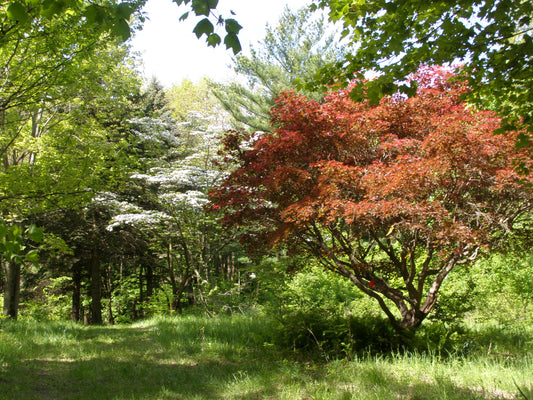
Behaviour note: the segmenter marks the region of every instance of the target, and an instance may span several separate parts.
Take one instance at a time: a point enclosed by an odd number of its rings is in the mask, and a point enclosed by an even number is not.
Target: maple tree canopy
[[[515,134],[493,135],[501,122],[492,112],[469,109],[459,98],[468,90],[464,82],[452,79],[453,73],[441,67],[424,67],[411,77],[419,83],[416,96],[408,98],[400,94],[385,97],[374,107],[367,101],[355,103],[349,97],[349,89],[329,94],[323,104],[291,92],[282,93],[272,111],[274,132],[249,136],[235,131],[225,138],[226,160],[237,166],[211,194],[212,209],[224,211],[224,224],[245,228],[244,238],[254,247],[286,242],[311,252],[329,269],[349,279],[362,291],[377,300],[395,328],[401,330],[418,327],[436,303],[438,289],[455,266],[474,260],[481,249],[501,244],[513,230],[530,228],[530,212],[532,204],[531,175],[520,176],[513,167],[519,163],[529,169],[532,160],[525,150],[515,150]]]

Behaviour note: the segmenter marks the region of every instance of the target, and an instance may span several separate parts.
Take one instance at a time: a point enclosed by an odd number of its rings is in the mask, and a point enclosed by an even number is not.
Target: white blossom
[[[166,220],[171,219],[169,215],[163,212],[153,211],[144,211],[140,213],[129,213],[121,214],[114,216],[109,226],[105,229],[112,232],[114,228],[126,225],[136,226],[139,225],[152,225],[157,224]]]
[[[206,194],[200,191],[190,190],[191,191],[182,192],[168,193],[162,194],[159,198],[167,204],[175,206],[185,206],[188,208],[201,209],[208,201]]]

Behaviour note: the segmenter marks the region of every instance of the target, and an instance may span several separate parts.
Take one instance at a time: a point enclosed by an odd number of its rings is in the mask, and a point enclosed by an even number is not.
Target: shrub
[[[363,297],[350,282],[332,273],[314,267],[292,276],[278,292],[277,300],[271,300],[266,307],[267,312],[278,320],[279,327],[276,333],[277,345],[297,351],[320,356],[327,359],[331,357],[350,357],[355,353],[371,351],[386,351],[400,344],[396,334],[388,322],[368,299]]]

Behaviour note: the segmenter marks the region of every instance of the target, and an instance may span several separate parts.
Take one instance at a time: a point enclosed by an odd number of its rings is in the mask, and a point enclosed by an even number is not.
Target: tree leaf
[[[130,18],[133,10],[131,6],[127,3],[121,3],[116,6],[115,11],[116,16],[118,16],[118,17],[126,20]]]
[[[239,53],[242,50],[240,42],[236,34],[234,33],[229,33],[225,36],[224,40],[224,44],[225,44],[227,49],[232,49],[234,54],[235,55]]]
[[[516,149],[520,149],[527,148],[532,146],[532,142],[531,137],[523,133],[521,133],[517,136],[517,140],[515,145],[516,147]]]
[[[44,17],[48,19],[52,18],[61,12],[63,6],[60,2],[53,0],[45,0],[43,3],[40,14]]]
[[[27,230],[27,234],[29,238],[33,241],[37,243],[41,242],[43,238],[43,228],[37,228],[36,225],[32,224]]]
[[[31,262],[35,264],[38,260],[39,258],[39,254],[37,250],[31,250],[27,253],[26,253],[24,257],[25,261],[27,261]]]
[[[27,11],[25,6],[19,2],[13,2],[8,7],[6,12],[8,17],[12,20],[18,21],[22,23],[22,22],[26,22],[29,18]]]
[[[91,24],[98,23],[102,22],[101,14],[99,9],[96,5],[92,4],[88,6],[87,6],[84,12],[85,17],[87,20],[87,22]]]
[[[242,27],[235,19],[226,19],[225,22],[225,27],[226,31],[228,34],[231,33],[238,34]]]
[[[212,34],[210,34],[207,39],[208,46],[210,46],[215,47],[221,43],[221,38],[218,34],[214,33]]]
[[[209,2],[206,0],[192,0],[192,8],[196,15],[198,16],[202,15],[209,16],[211,8],[209,6]]]
[[[189,15],[189,12],[188,12],[184,13],[184,14],[180,16],[179,21],[183,21],[187,19]]]
[[[112,30],[115,35],[121,39],[125,41],[126,40],[131,36],[131,30],[128,23],[123,19],[120,19],[114,23]]]
[[[214,29],[214,27],[212,23],[206,18],[205,18],[198,22],[193,31],[196,35],[198,39],[199,38],[204,34],[208,36],[213,33]]]

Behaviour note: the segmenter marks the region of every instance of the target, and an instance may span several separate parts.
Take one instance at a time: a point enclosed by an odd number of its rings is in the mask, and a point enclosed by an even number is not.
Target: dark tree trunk
[[[81,266],[78,262],[73,265],[72,272],[73,287],[72,298],[72,302],[71,317],[72,321],[76,322],[80,321],[82,317],[81,308],[81,287],[82,279]]]
[[[141,263],[139,270],[138,278],[139,290],[139,304],[141,304],[142,305],[145,299],[144,292],[144,274],[143,276],[144,268],[142,264]]]
[[[91,279],[91,297],[92,301],[91,306],[91,323],[96,324],[100,324],[103,322],[102,315],[101,292],[101,287],[102,285],[101,280],[100,261],[97,254],[96,249],[93,249],[91,257],[90,267]]]
[[[13,319],[16,320],[18,316],[18,310],[20,294],[20,285],[21,265],[13,261],[6,261],[4,263],[6,283],[5,284],[3,313]]]
[[[153,269],[151,265],[146,265],[145,268],[145,274],[147,287],[146,290],[146,295],[149,300],[152,295],[155,287],[155,281],[154,276]]]
[[[107,285],[106,290],[109,297],[108,305],[109,319],[108,318],[109,323],[113,324],[114,326],[115,322],[113,312],[113,294],[112,273],[112,269],[111,264],[108,264],[107,275]]]

